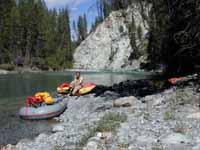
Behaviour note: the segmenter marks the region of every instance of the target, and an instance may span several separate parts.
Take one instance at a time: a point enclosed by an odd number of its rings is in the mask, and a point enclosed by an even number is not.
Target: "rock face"
[[[148,7],[150,8],[150,6],[145,6],[145,8],[141,8],[142,6],[136,3],[136,4],[127,10],[112,12],[109,17],[92,32],[85,41],[82,42],[79,47],[75,50],[74,57],[75,62],[74,64],[74,68],[79,69],[91,69],[96,70],[100,69],[117,70],[125,69],[127,70],[134,69],[138,69],[141,61],[144,57],[138,59],[134,59],[134,54],[136,50],[144,51],[146,48],[148,43],[145,37],[148,31],[148,24],[143,18],[140,12],[143,10],[143,14],[148,15]],[[130,32],[130,27],[132,27],[135,26],[134,32],[135,36],[134,41],[137,47],[133,50],[131,45]],[[138,30],[142,31],[138,34]]]

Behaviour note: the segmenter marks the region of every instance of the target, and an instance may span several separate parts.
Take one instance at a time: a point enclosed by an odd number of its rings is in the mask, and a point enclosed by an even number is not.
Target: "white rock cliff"
[[[131,55],[135,51],[132,49],[129,29],[134,17],[135,26],[136,30],[135,31],[135,39],[136,46],[140,51],[144,51],[145,47],[148,43],[144,36],[148,33],[148,25],[147,21],[143,19],[143,14],[148,15],[148,11],[150,10],[150,6],[145,6],[145,10],[140,4],[134,4],[134,6],[125,10],[116,11],[111,13],[109,17],[105,19],[105,21],[100,24],[80,45],[75,51],[74,56],[74,62],[75,60],[74,67],[76,69],[86,69],[97,70],[101,69],[112,70],[128,70],[139,69],[141,59],[131,59]],[[137,30],[140,26],[141,32],[141,37],[140,39],[137,33]]]

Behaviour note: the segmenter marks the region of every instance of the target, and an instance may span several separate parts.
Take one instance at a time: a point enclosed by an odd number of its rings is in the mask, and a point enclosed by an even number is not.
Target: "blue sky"
[[[46,3],[48,8],[51,9],[55,8],[57,9],[67,7],[69,8],[70,12],[71,24],[73,20],[77,21],[79,15],[83,15],[83,13],[85,13],[87,14],[87,18],[89,27],[89,29],[91,25],[94,21],[96,14],[97,16],[96,5],[96,0],[45,0]]]

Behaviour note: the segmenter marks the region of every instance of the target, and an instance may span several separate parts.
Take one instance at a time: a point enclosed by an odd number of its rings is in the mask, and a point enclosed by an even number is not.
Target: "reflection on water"
[[[1,117],[0,126],[1,126],[0,131],[0,145],[10,143],[14,144],[19,140],[23,138],[29,138],[33,137],[42,132],[46,132],[50,130],[50,125],[54,123],[53,121],[35,121],[33,122],[21,120],[17,115],[18,109],[24,105],[24,101],[27,96],[32,95],[39,91],[46,91],[51,93],[56,90],[56,87],[60,84],[65,81],[70,82],[73,78],[75,72],[59,72],[55,73],[51,73],[31,74],[20,74],[0,75],[0,119]],[[110,85],[126,80],[135,80],[143,78],[146,78],[146,74],[142,73],[132,72],[134,73],[121,73],[99,72],[83,72],[82,74],[85,82],[93,82],[97,84]]]

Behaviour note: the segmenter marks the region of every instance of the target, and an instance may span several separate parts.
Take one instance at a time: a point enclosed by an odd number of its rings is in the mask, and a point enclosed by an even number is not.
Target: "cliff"
[[[98,26],[87,38],[87,39],[82,42],[75,51],[74,56],[74,62],[75,60],[74,67],[76,69],[93,69],[97,70],[101,69],[112,70],[126,70],[139,69],[141,61],[144,61],[144,56],[148,43],[146,36],[148,32],[149,27],[147,21],[144,16],[148,16],[149,14],[150,6],[144,5],[146,6],[136,3],[134,5],[125,10],[116,11],[111,13],[107,19]],[[140,56],[136,56],[137,53]]]

